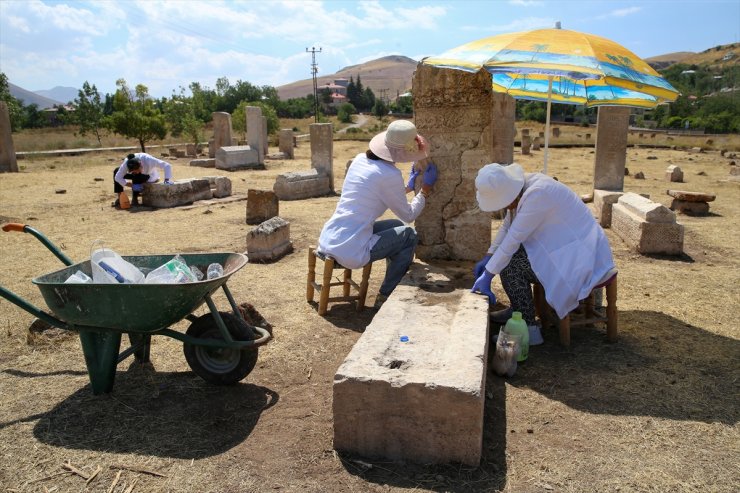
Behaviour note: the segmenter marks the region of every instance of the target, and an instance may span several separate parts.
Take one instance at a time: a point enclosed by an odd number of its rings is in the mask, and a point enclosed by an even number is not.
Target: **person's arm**
[[[400,219],[406,223],[411,223],[416,219],[423,209],[425,204],[425,195],[421,192],[414,197],[410,203],[407,201],[405,189],[402,180],[400,182],[396,173],[385,175],[377,192],[384,204]]]
[[[127,184],[126,179],[124,178],[128,170],[126,166],[126,160],[124,159],[123,163],[119,167],[115,175],[114,180],[122,186],[126,188]]]
[[[550,212],[551,206],[547,196],[535,192],[522,198],[513,220],[501,242],[486,265],[486,270],[495,275],[500,273],[509,263],[513,255],[519,247],[542,223]]]

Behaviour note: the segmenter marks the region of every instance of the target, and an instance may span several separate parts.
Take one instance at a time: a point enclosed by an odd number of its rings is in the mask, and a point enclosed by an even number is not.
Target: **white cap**
[[[496,163],[486,165],[480,169],[475,181],[477,191],[476,196],[480,209],[486,212],[501,210],[511,204],[519,194],[524,184],[524,172],[520,165],[515,163],[510,165],[503,165]]]

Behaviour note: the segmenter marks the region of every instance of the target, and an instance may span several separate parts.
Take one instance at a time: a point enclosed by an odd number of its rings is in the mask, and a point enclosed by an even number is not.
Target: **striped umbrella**
[[[509,93],[514,98],[547,102],[544,162],[544,172],[547,172],[547,151],[549,143],[550,111],[552,102],[581,105],[588,107],[610,105],[652,108],[660,104],[675,101],[679,93],[649,65],[623,46],[600,36],[555,28],[505,34],[481,39],[454,48],[436,57],[428,57],[422,60],[423,64],[472,72],[484,69],[491,73],[493,91]]]

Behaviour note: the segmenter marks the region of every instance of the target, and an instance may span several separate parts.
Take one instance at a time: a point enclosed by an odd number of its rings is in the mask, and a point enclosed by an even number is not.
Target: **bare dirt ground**
[[[32,316],[6,301],[0,300],[0,490],[11,492],[279,492],[499,491],[518,492],[687,491],[734,492],[740,490],[740,443],[738,389],[740,379],[739,252],[740,183],[728,181],[729,161],[715,152],[692,154],[680,150],[628,149],[629,172],[644,171],[646,180],[625,177],[625,190],[651,194],[653,199],[668,205],[667,187],[716,193],[709,217],[678,216],[686,228],[684,257],[639,256],[607,229],[620,275],[618,344],[605,344],[603,329],[574,329],[571,350],[560,348],[554,331],[545,332],[545,344],[531,349],[529,360],[511,380],[488,375],[482,464],[478,467],[397,464],[337,454],[332,447],[332,381],[335,371],[373,316],[372,309],[356,314],[350,305],[335,304],[324,319],[305,299],[306,253],[335,207],[337,196],[280,203],[280,215],[290,222],[295,252],[274,264],[248,264],[228,281],[238,301],[250,301],[274,326],[275,339],[261,349],[256,369],[236,387],[214,387],[200,380],[188,368],[179,342],[162,336],[153,338],[151,370],[124,360],[119,366],[113,393],[93,397],[77,336],[71,333],[49,334],[26,341]],[[118,211],[111,207],[112,170],[122,155],[96,154],[74,157],[22,160],[22,172],[0,175],[0,220],[28,223],[44,233],[75,261],[88,259],[91,242],[100,238],[122,255],[211,251],[245,252],[245,201],[190,208]],[[40,307],[44,302],[30,279],[61,268],[60,261],[28,234],[0,233],[0,283]],[[549,171],[580,194],[591,192],[594,154],[590,148],[552,149]],[[310,168],[309,147],[303,142],[294,161],[268,161],[266,170],[229,173],[235,194],[245,194],[248,188],[271,189],[278,173]],[[335,184],[340,189],[346,161],[366,148],[364,142],[335,142]],[[174,160],[176,178],[224,174]],[[669,163],[683,168],[686,184],[668,184],[662,177]],[[542,155],[520,156],[516,158],[529,172],[539,169]],[[384,274],[382,262],[373,269],[369,306]],[[89,482],[61,467],[68,461],[86,475],[99,471]],[[226,310],[227,300],[220,294],[215,303]],[[505,300],[498,280],[494,290]]]

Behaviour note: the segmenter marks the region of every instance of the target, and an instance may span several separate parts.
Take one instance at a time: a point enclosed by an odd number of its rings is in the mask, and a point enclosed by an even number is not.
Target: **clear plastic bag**
[[[194,282],[198,281],[197,275],[190,269],[181,255],[176,255],[173,259],[148,273],[144,281],[146,284],[173,284]]]
[[[521,342],[521,336],[508,333],[501,329],[496,342],[496,348],[493,360],[493,368],[495,373],[500,376],[512,377],[516,372],[518,365],[517,360],[519,355]]]
[[[68,278],[64,283],[67,284],[88,284],[93,283],[93,279],[80,270],[78,270]]]

